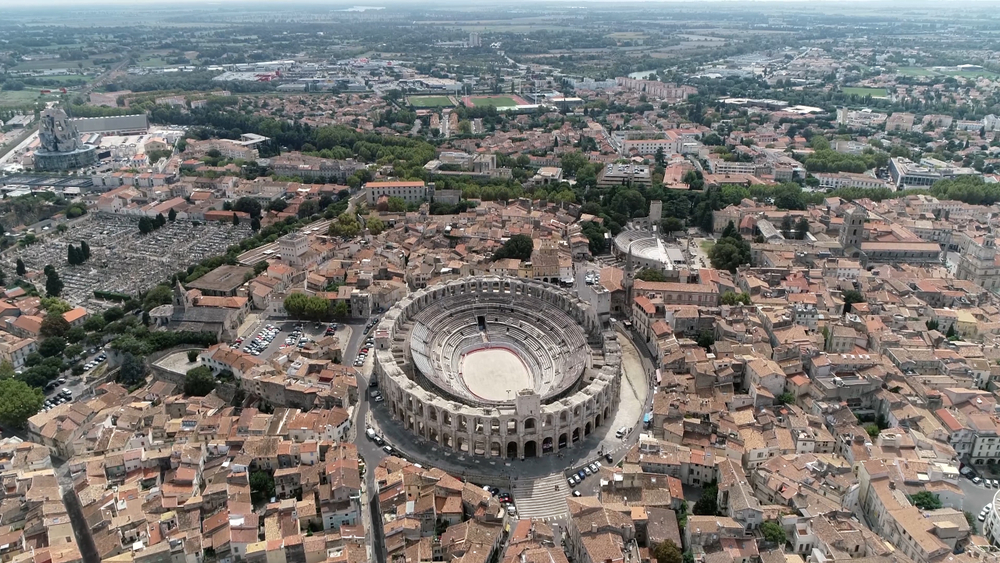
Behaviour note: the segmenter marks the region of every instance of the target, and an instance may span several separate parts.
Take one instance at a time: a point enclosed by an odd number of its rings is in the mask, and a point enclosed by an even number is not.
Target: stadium
[[[408,431],[443,448],[488,457],[526,458],[555,454],[574,445],[609,421],[619,399],[621,351],[614,331],[603,329],[590,305],[556,286],[524,279],[501,277],[471,277],[450,281],[414,292],[390,309],[375,328],[375,372],[391,415]]]

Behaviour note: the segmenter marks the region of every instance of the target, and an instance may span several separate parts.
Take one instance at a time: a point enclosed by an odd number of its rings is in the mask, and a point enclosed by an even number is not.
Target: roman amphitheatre
[[[515,278],[497,277],[469,277],[442,283],[412,293],[389,310],[375,328],[375,372],[391,415],[408,431],[443,448],[485,457],[524,458],[555,454],[569,448],[612,420],[620,392],[621,350],[614,331],[603,328],[590,304],[551,284]]]

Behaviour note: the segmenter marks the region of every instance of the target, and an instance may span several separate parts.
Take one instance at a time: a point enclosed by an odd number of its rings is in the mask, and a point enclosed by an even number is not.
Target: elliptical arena
[[[614,331],[602,327],[592,307],[572,294],[546,283],[507,277],[477,277],[459,279],[416,291],[390,309],[376,327],[375,371],[391,415],[409,431],[444,448],[485,457],[525,458],[553,455],[576,444],[612,419],[620,394],[621,350]]]

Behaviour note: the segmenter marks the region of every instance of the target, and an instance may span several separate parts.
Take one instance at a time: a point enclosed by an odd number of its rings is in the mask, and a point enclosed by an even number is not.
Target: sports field
[[[519,101],[519,100],[509,96],[474,96],[467,99],[476,107],[487,107],[491,106],[500,108],[509,107],[526,104],[523,100]]]
[[[411,96],[407,98],[408,103],[413,107],[418,108],[450,107],[456,105],[449,96]]]
[[[845,95],[857,95],[862,97],[866,96],[879,97],[887,97],[887,91],[882,88],[852,87],[845,87],[841,89]]]

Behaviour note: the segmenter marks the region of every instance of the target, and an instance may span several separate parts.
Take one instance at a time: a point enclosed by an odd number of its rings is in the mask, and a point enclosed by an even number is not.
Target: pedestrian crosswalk
[[[512,489],[512,495],[516,504],[519,518],[534,518],[546,520],[565,516],[568,511],[566,496],[572,493],[562,473],[557,474],[537,479],[527,479],[515,480]]]

